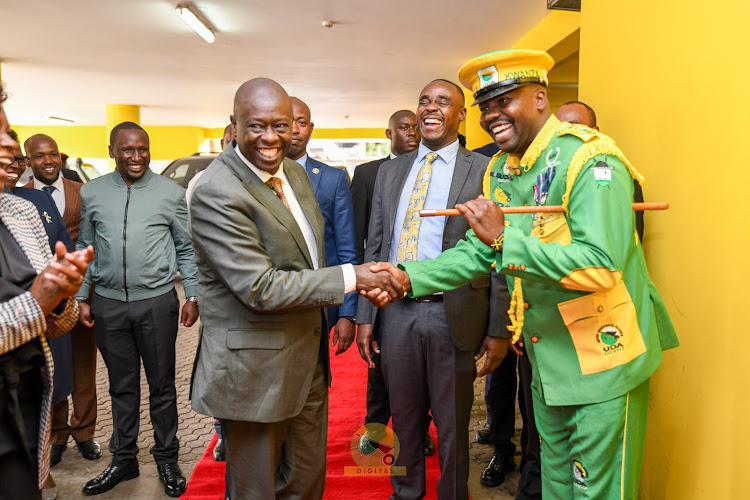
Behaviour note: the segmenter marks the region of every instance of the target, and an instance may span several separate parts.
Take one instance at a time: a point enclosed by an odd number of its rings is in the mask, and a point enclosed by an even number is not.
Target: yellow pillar
[[[480,147],[492,142],[492,138],[481,127],[479,121],[481,114],[477,106],[472,106],[474,101],[473,94],[470,90],[464,89],[467,113],[465,122],[465,131],[463,132],[467,138],[467,149],[472,150]]]
[[[104,144],[109,145],[109,136],[113,128],[117,125],[123,122],[128,121],[136,123],[140,125],[140,106],[136,105],[118,104],[108,104],[106,107],[106,136]],[[114,160],[110,159],[109,164],[110,170],[114,171],[115,165]]]

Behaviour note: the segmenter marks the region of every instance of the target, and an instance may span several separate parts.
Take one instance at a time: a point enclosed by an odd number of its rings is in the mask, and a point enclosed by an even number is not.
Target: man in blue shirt
[[[468,427],[472,402],[475,359],[488,354],[479,376],[491,372],[507,353],[507,311],[509,299],[504,281],[488,274],[459,290],[397,302],[382,310],[377,310],[364,298],[360,299],[357,323],[373,325],[371,337],[367,328],[362,330],[357,342],[363,357],[373,368],[370,352],[374,337],[380,342],[382,369],[389,394],[394,432],[401,446],[393,466],[405,468],[405,475],[391,477],[395,498],[424,498],[425,490],[423,437],[427,429],[423,417],[430,408],[437,427],[441,475],[437,486],[439,498],[468,499]],[[379,170],[374,191],[365,260],[399,262],[428,259],[455,245],[465,234],[468,223],[460,217],[419,218],[419,209],[442,209],[477,197],[482,191],[482,181],[489,159],[459,146],[458,129],[466,114],[463,92],[456,84],[445,80],[435,80],[426,86],[420,95],[416,116],[423,139],[417,150],[383,163]]]

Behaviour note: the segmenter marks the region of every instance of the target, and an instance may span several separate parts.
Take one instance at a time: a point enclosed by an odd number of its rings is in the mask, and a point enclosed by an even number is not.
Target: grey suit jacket
[[[231,146],[213,161],[196,184],[191,201],[189,226],[199,271],[199,300],[202,318],[200,343],[192,383],[192,405],[195,411],[220,418],[258,422],[277,422],[298,415],[305,402],[319,355],[324,357],[326,369],[328,365],[327,332],[324,328],[323,307],[342,304],[344,297],[343,273],[339,267],[325,268],[324,222],[308,177],[301,165],[284,159],[284,171],[314,231],[317,243],[319,269],[315,271],[302,233],[293,216],[272,191],[239,158]]]
[[[506,327],[510,323],[506,312],[510,301],[505,278],[497,272],[483,276],[467,285],[452,291],[446,291],[444,299],[448,326],[455,346],[461,351],[476,351],[485,335],[508,338],[510,334]],[[410,169],[418,150],[382,163],[377,176],[373,197],[367,244],[364,261],[387,261],[394,229],[396,213],[400,197]],[[457,157],[447,205],[451,208],[458,204],[474,199],[481,194],[483,177],[490,159],[460,147]],[[454,246],[470,228],[465,218],[461,216],[447,217],[443,235],[443,251]],[[366,298],[360,297],[357,322],[361,324],[374,324],[374,333],[378,335],[377,310]]]

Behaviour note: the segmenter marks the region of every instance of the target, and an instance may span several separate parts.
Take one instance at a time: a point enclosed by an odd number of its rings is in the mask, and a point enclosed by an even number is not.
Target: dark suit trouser
[[[158,297],[138,301],[124,302],[109,299],[96,295],[92,302],[92,312],[94,316],[97,345],[108,369],[113,419],[113,434],[110,440],[109,448],[115,465],[121,465],[135,459],[138,452],[137,442],[140,419],[140,365],[142,360],[149,387],[150,416],[154,431],[155,444],[150,450],[158,464],[177,462],[179,445],[176,435],[178,426],[175,381],[175,343],[178,329],[179,307],[176,291],[174,289]]]
[[[14,451],[0,455],[0,500],[34,500],[41,499],[41,492],[38,488],[38,477],[37,448],[35,447],[29,450],[29,454],[24,450],[20,450]]]
[[[226,451],[227,477],[230,496],[233,500],[264,500],[271,499],[318,500],[322,498],[325,485],[326,465],[326,448],[328,417],[328,389],[322,367],[319,361],[309,390],[308,397],[300,413],[294,417],[280,422],[265,423],[220,419],[227,446]]]
[[[461,351],[456,348],[447,326],[444,303],[440,302],[420,303],[407,299],[395,303],[379,312],[379,326],[381,334],[382,365],[389,394],[394,431],[400,443],[400,452],[393,465],[406,467],[406,476],[392,476],[393,499],[405,500],[420,499],[426,494],[423,440],[426,430],[424,416],[430,407],[437,429],[441,475],[437,487],[439,500],[468,499],[468,430],[473,394],[474,363],[473,352]]]
[[[524,347],[524,356],[518,356],[518,369],[520,380],[519,401],[523,422],[524,431],[522,438],[524,465],[519,482],[516,496],[516,500],[542,500],[540,440],[535,423],[531,387],[532,369]]]
[[[368,368],[367,377],[367,391],[366,395],[367,413],[365,419],[365,424],[378,423],[385,425],[390,421],[391,414],[388,391],[387,391],[382,370],[381,355],[371,350],[371,358],[376,367]]]
[[[514,455],[516,447],[512,441],[515,431],[515,398],[518,385],[516,375],[517,356],[509,350],[506,356],[496,370],[492,374],[489,384],[489,388],[486,392],[486,398],[488,409],[492,417],[490,421],[490,440],[496,451],[511,459]]]
[[[69,406],[67,398],[57,404],[52,408],[51,433],[51,444],[59,445],[66,443],[70,434],[78,442],[93,440],[97,416],[96,377],[96,336],[94,328],[87,328],[78,322],[71,332],[73,371],[73,389],[72,394],[73,412],[70,418],[70,425],[68,425],[68,416]]]

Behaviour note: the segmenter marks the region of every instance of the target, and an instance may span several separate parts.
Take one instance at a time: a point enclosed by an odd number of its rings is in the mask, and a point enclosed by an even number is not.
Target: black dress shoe
[[[89,440],[87,441],[78,442],[77,446],[83,458],[89,460],[96,460],[100,458],[102,454],[100,444],[94,440]]]
[[[428,433],[426,433],[424,439],[424,452],[425,456],[432,456],[435,452],[435,445],[432,439]]]
[[[139,474],[138,462],[134,460],[121,466],[113,465],[111,462],[104,471],[99,475],[85,484],[82,490],[83,493],[89,495],[95,495],[103,493],[110,490],[116,486],[119,482],[136,478]]]
[[[213,458],[215,461],[222,462],[226,460],[226,443],[224,439],[218,439],[214,449],[213,450]]]
[[[514,470],[515,468],[515,463],[512,457],[506,457],[502,454],[496,451],[490,462],[480,477],[480,483],[485,486],[492,487],[496,487],[503,483],[506,474]]]
[[[157,469],[161,480],[164,485],[164,489],[166,494],[173,497],[178,497],[184,493],[186,486],[186,480],[177,463],[166,463],[164,464],[158,464]]]
[[[476,443],[481,444],[491,444],[490,437],[490,427],[489,423],[486,423],[483,428],[479,429],[476,433],[475,439]]]
[[[67,443],[60,445],[51,445],[50,450],[50,466],[53,467],[60,463],[62,459],[62,454],[67,448]]]

